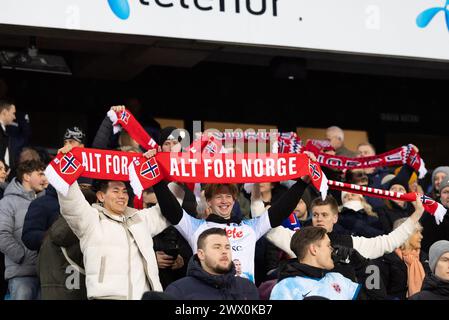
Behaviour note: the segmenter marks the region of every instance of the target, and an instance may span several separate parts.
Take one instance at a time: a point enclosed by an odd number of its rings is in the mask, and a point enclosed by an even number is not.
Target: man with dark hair
[[[86,273],[86,281],[87,295],[89,299],[140,300],[144,292],[151,291],[162,291],[155,254],[153,248],[153,242],[152,238],[167,228],[169,224],[160,212],[159,205],[148,209],[138,210],[128,207],[129,194],[125,183],[120,181],[104,181],[100,185],[96,194],[99,203],[91,205],[87,202],[77,182],[71,185],[66,196],[58,192],[58,197],[61,209],[61,214],[80,241]],[[58,151],[64,154],[70,152],[72,147],[68,145]]]
[[[39,251],[46,233],[59,216],[60,214],[60,207],[58,202],[56,190],[52,186],[48,186],[45,196],[44,196],[32,202],[28,209],[23,226],[22,241],[28,249],[35,251]],[[69,145],[72,147],[84,147],[85,135],[78,127],[73,127],[66,130],[62,140],[64,146]],[[92,183],[90,179],[80,178],[79,183],[83,183],[85,188],[90,188]],[[37,153],[33,148],[32,150],[37,154]]]
[[[17,176],[11,182],[5,191],[4,197],[0,202],[0,250],[5,254],[5,278],[8,282],[9,291],[12,300],[22,300],[37,299],[39,291],[39,282],[37,276],[36,264],[37,260],[37,253],[26,248],[21,240],[24,221],[26,213],[31,202],[43,194],[46,182],[44,171],[45,167],[43,163],[36,161],[26,161],[17,166]]]
[[[384,255],[392,252],[406,242],[411,235],[416,231],[417,223],[425,212],[422,203],[418,198],[413,204],[415,207],[415,211],[400,227],[388,234],[372,238],[358,237],[347,234],[339,234],[334,231],[334,226],[338,221],[338,205],[335,199],[329,194],[324,201],[319,198],[315,199],[310,206],[313,214],[312,219],[313,226],[325,228],[333,244],[355,249],[365,258],[370,259],[376,259]],[[288,253],[292,256],[297,256],[286,245],[293,235],[292,231],[286,228],[277,228],[274,232],[267,235],[267,238],[280,248]]]
[[[180,300],[258,300],[259,296],[256,286],[250,281],[241,277],[236,276],[236,270],[231,257],[231,246],[226,231],[221,228],[211,228],[206,230],[198,237],[197,246],[197,252],[190,261],[187,273],[187,277],[174,282],[168,286],[165,292],[174,298]]]
[[[319,227],[306,227],[295,232],[291,242],[291,250],[298,256],[297,260],[291,261],[280,270],[279,282],[274,286],[270,299],[273,300],[301,300],[312,297],[320,297],[332,300],[354,300],[358,297],[361,286],[340,274],[341,273],[330,272],[334,267],[332,256],[333,249],[329,238],[326,229]]]
[[[6,126],[11,125],[16,118],[16,108],[14,103],[10,100],[0,100],[0,128],[1,126],[0,135],[0,158],[7,166],[12,167],[14,158],[10,151],[11,147],[10,144],[10,140],[6,132]]]

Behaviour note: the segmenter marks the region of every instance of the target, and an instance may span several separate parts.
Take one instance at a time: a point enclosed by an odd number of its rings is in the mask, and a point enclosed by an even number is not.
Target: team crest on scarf
[[[79,161],[77,160],[76,159],[72,153],[69,153],[65,155],[60,159],[61,160],[55,159],[56,165],[59,161],[60,171],[60,172],[64,174],[69,175],[75,174],[81,165]]]
[[[152,158],[142,164],[140,171],[140,175],[144,178],[149,180],[153,180],[157,178],[160,174],[160,170],[155,158]]]
[[[312,177],[313,181],[317,181],[318,180],[321,178],[321,174],[318,168],[317,164],[313,163],[309,163],[309,168],[310,176]]]
[[[130,117],[130,114],[128,112],[124,111],[123,111],[120,116],[121,122],[122,120],[125,124],[129,124],[128,123]]]

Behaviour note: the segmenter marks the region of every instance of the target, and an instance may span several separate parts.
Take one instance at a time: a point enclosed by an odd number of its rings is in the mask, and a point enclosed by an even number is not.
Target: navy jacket
[[[360,236],[370,238],[379,236],[384,234],[382,224],[377,217],[373,217],[368,215],[364,210],[357,211],[344,207],[339,215],[338,224],[340,225],[348,231],[354,236]]]
[[[23,242],[27,248],[34,251],[39,251],[46,233],[59,216],[60,208],[56,191],[51,185],[49,185],[45,195],[33,201],[30,205],[26,214],[23,228],[22,239]]]
[[[204,271],[196,255],[190,260],[187,272],[187,277],[181,279],[170,284],[164,292],[177,300],[259,300],[259,296],[257,288],[252,282],[247,279],[235,276],[236,272],[233,264],[231,271],[223,275],[212,275]]]

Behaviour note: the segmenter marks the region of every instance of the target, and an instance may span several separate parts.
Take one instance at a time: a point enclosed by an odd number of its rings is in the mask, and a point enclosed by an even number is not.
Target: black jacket
[[[449,281],[444,281],[432,274],[425,278],[423,286],[422,291],[409,298],[409,300],[449,300]]]
[[[408,286],[407,281],[408,277],[407,266],[403,260],[394,252],[376,260],[376,265],[378,265],[381,272],[381,276],[384,283],[386,287],[387,293],[387,298],[393,300],[404,300],[407,298],[407,294]],[[428,263],[428,257],[425,252],[421,251],[420,254],[420,261],[425,271],[426,275],[430,275],[430,269]]]
[[[370,238],[385,234],[382,229],[382,225],[378,218],[367,215],[364,210],[355,211],[351,209],[347,208],[343,208],[339,215],[338,224],[348,231],[354,236],[360,236]]]
[[[165,289],[169,284],[186,276],[187,269],[188,263],[192,256],[192,251],[189,244],[182,236],[173,226],[170,226],[162,232],[153,238],[154,251],[164,251],[167,255],[171,252],[181,255],[184,260],[184,266],[181,268],[176,270],[168,269],[159,269],[159,277],[163,288]]]
[[[381,222],[383,230],[385,234],[389,234],[393,229],[393,225],[396,220],[403,218],[407,218],[413,214],[414,208],[412,204],[407,202],[405,208],[401,207],[397,204],[391,200],[387,200],[389,203],[391,208],[385,207],[377,209],[377,212],[379,217],[379,221]]]
[[[443,221],[440,225],[437,225],[434,216],[433,216],[425,212],[423,216],[420,221],[420,222],[423,227],[422,233],[423,237],[421,244],[423,250],[428,252],[431,246],[436,242],[442,240],[449,240],[449,215],[446,215]]]
[[[27,248],[34,251],[38,251],[42,244],[45,234],[58,217],[59,216],[60,208],[56,191],[51,185],[49,185],[45,195],[31,202],[25,217],[22,235],[22,240]]]
[[[170,296],[177,300],[259,300],[259,296],[257,288],[252,282],[247,279],[235,276],[236,272],[233,264],[231,269],[228,273],[221,275],[212,275],[204,271],[196,255],[190,260],[186,277],[175,282],[169,285],[165,291]]]

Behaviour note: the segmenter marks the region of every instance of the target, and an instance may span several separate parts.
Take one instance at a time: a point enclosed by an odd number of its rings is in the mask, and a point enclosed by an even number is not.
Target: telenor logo
[[[444,7],[435,7],[428,9],[424,11],[417,17],[416,22],[418,26],[418,27],[423,28],[427,27],[428,25],[433,19],[440,11],[444,11],[445,13],[445,17],[448,30],[449,30],[449,0],[446,0],[446,3]]]
[[[125,20],[129,18],[130,14],[130,7],[128,1],[129,0],[108,0],[109,5],[114,14],[119,18],[123,20]]]

